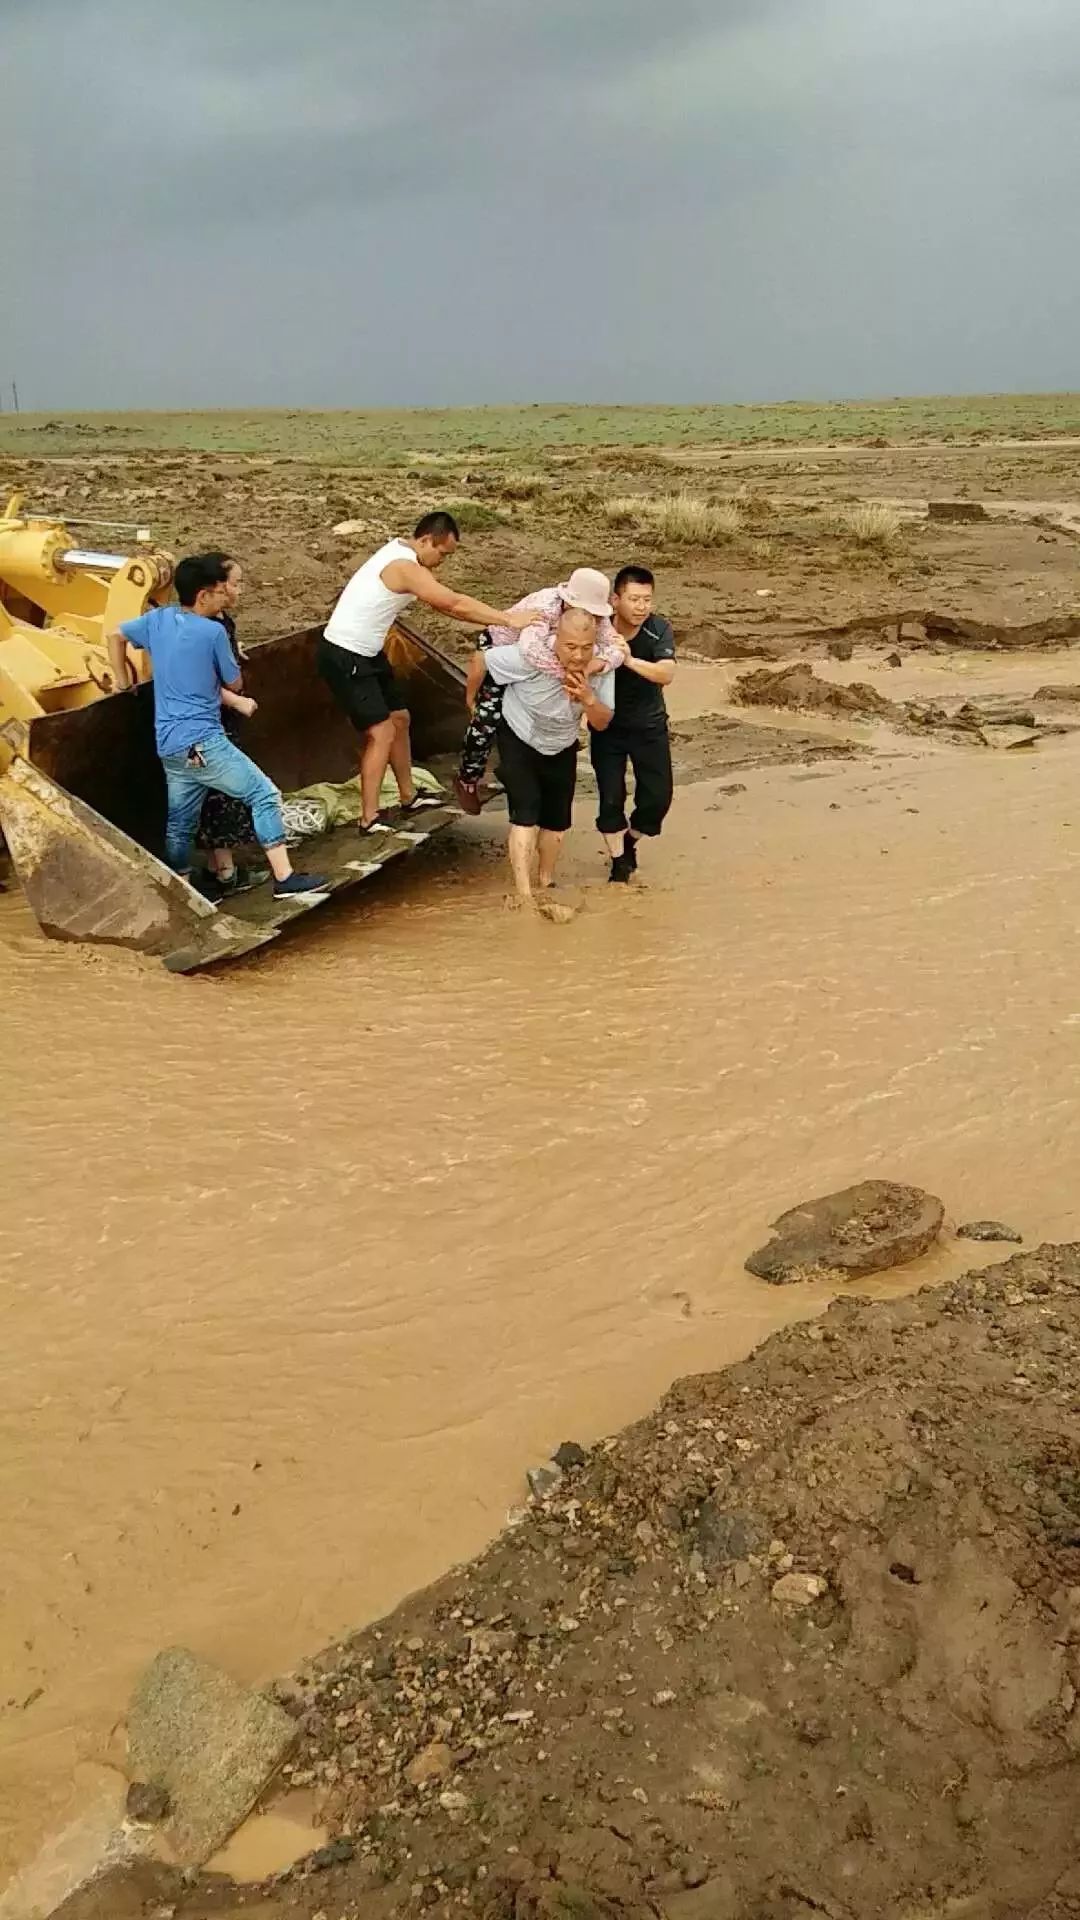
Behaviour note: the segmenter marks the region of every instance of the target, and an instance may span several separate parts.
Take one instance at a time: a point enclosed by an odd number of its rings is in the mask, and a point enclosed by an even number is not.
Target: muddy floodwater
[[[327,906],[277,947],[212,978],[176,979],[128,957],[45,944],[15,893],[0,898],[0,989],[4,1012],[4,1277],[0,1347],[0,1883],[112,1779],[117,1725],[140,1663],[180,1641],[259,1682],[482,1546],[522,1496],[524,1469],[565,1438],[588,1440],[643,1412],[675,1375],[724,1364],[791,1317],[820,1310],[823,1290],[769,1289],[742,1269],[771,1217],[795,1200],[873,1174],[917,1183],[942,1195],[951,1222],[992,1213],[1034,1239],[1080,1236],[1076,926],[1080,908],[1080,734],[1022,754],[948,750],[882,734],[872,758],[768,769],[682,789],[662,845],[643,854],[641,888],[608,889],[585,810],[567,864],[586,901],[570,927],[526,923],[502,910],[501,822],[472,823],[361,898]],[[900,1284],[949,1276],[998,1252],[947,1241]],[[693,711],[696,682],[684,671],[677,708]],[[1052,677],[1045,662],[1028,662],[1028,687]]]

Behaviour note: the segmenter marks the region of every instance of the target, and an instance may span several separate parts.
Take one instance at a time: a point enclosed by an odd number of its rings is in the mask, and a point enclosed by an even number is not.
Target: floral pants
[[[473,714],[465,732],[459,768],[459,776],[463,783],[470,785],[482,780],[494,742],[502,711],[503,689],[486,673],[478,693]]]

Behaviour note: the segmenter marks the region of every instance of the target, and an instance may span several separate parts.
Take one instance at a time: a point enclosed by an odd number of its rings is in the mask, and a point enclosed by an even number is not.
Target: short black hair
[[[421,517],[414,529],[414,538],[429,538],[439,543],[451,538],[460,540],[459,525],[449,512],[440,510],[427,513]]]
[[[186,557],[179,562],[175,570],[174,583],[180,606],[187,608],[193,607],[200,591],[209,590],[226,582],[235,561],[231,555],[215,551]]]
[[[615,576],[613,587],[613,593],[618,596],[629,584],[638,584],[651,587],[655,586],[655,577],[651,570],[642,565],[630,564],[621,568]]]

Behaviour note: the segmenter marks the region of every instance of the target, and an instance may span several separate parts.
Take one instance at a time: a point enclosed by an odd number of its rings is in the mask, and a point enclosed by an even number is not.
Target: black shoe
[[[445,807],[447,803],[447,797],[441,793],[437,795],[430,792],[418,791],[409,803],[399,803],[397,811],[404,816],[409,816],[427,810]]]
[[[218,876],[218,883],[221,890],[222,897],[227,898],[246,893],[266,883],[270,876],[266,869],[240,866],[230,876]]]
[[[624,857],[628,860],[631,873],[637,873],[637,843],[632,833],[628,830],[625,835],[624,842]]]
[[[628,855],[624,853],[612,858],[609,876],[609,882],[627,884],[631,881],[634,869]]]
[[[283,880],[275,880],[273,898],[283,900],[324,897],[328,891],[328,885],[325,875],[295,872]]]
[[[187,876],[194,889],[211,904],[219,905],[225,896],[225,889],[216,874],[208,869]]]

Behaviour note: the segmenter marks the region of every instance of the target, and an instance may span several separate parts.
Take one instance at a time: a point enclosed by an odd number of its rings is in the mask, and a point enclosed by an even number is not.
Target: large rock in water
[[[259,1692],[243,1688],[217,1668],[184,1649],[169,1649],[155,1657],[137,1684],[128,1716],[130,1777],[166,1791],[171,1812],[164,1829],[181,1866],[198,1866],[218,1850],[246,1817],[294,1744],[298,1726],[278,1705]]]
[[[920,1189],[882,1180],[869,1180],[786,1211],[774,1224],[774,1239],[750,1255],[745,1264],[749,1271],[775,1284],[822,1278],[854,1278],[903,1264],[923,1255],[939,1236],[945,1215],[942,1201]]]

